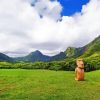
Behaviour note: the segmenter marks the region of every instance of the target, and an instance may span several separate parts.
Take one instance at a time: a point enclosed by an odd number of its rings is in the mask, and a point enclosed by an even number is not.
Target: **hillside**
[[[84,57],[82,58],[87,57],[88,57],[97,52],[98,53],[100,52],[100,36],[98,37],[90,43],[83,47],[78,48],[72,47],[68,47],[65,52],[67,58],[68,58],[75,57],[73,58],[80,57]],[[100,54],[98,54],[98,55],[99,55]]]
[[[84,57],[88,57],[95,53],[98,53],[99,56],[100,48],[100,36],[98,37],[93,41],[87,45],[83,47],[85,48],[85,50],[83,55],[81,56]]]
[[[31,62],[43,61],[43,62],[58,61],[66,59],[77,58],[81,57],[82,58],[86,58],[90,56],[91,56],[96,53],[96,56],[97,54],[100,58],[100,52],[99,54],[100,50],[100,36],[98,37],[93,41],[85,46],[78,48],[72,47],[68,47],[65,52],[61,52],[58,54],[54,56],[48,56],[43,54],[39,51],[37,50],[33,52],[32,52],[29,54],[23,57],[12,58],[2,53],[0,53],[0,61],[4,61],[11,62],[15,61],[16,63],[16,61],[19,62],[17,61]]]
[[[75,58],[80,56],[84,53],[85,49],[84,47],[77,48],[73,47],[68,47],[64,53],[66,54],[66,58]]]
[[[36,50],[35,52],[32,52],[26,56],[22,57],[15,58],[15,61],[22,61],[31,62],[42,61],[45,62],[54,61],[58,60],[56,61],[65,59],[66,55],[62,52],[54,56],[49,56],[43,55],[40,51]]]
[[[13,62],[13,59],[10,57],[2,53],[0,53],[0,61],[2,61]]]
[[[35,52],[32,52],[26,56],[22,57],[15,58],[15,61],[25,61],[30,62],[43,61],[49,61],[50,59],[50,57],[42,54],[40,51],[36,50]]]

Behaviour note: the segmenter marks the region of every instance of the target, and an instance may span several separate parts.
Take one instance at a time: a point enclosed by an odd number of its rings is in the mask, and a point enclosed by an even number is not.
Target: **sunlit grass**
[[[0,100],[100,100],[100,71],[96,71],[90,72],[85,74],[85,81],[80,82],[74,80],[74,72],[59,71],[41,70],[32,70],[14,69],[0,69]]]

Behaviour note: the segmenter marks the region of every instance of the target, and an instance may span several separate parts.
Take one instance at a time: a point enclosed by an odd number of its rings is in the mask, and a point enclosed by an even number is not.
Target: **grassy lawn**
[[[74,72],[58,71],[40,70],[33,70],[15,69],[9,69],[11,70],[5,69],[0,69],[0,100],[100,100],[100,71],[96,71],[87,73],[85,75],[85,81],[80,82],[74,80]]]

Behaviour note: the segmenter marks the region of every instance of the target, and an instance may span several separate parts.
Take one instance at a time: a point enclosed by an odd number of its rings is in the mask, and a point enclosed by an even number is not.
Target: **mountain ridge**
[[[61,52],[58,54],[54,56],[48,56],[43,54],[38,50],[35,51],[30,53],[27,55],[23,57],[17,57],[13,58],[6,55],[2,53],[0,53],[0,61],[4,61],[11,62],[16,61],[14,62],[18,61],[16,62],[21,61],[29,62],[44,61],[42,62],[56,61],[63,60],[69,58],[76,58],[80,57],[82,58],[91,56],[95,53],[97,53],[99,56],[100,52],[100,36],[98,36],[98,37],[93,40],[93,41],[86,45],[82,47],[77,48],[73,47],[69,47],[64,51],[66,52]]]
[[[98,36],[98,37],[93,40],[93,41],[82,47],[77,48],[73,47],[68,47],[65,52],[67,58],[71,58],[72,57],[76,58],[80,56],[82,57],[86,57],[90,56],[94,53],[98,51],[99,53],[100,51],[100,36]]]

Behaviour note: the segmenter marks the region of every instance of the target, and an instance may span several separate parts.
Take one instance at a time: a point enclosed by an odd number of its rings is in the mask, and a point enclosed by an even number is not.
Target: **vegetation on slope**
[[[81,56],[84,57],[88,57],[95,53],[99,53],[100,51],[100,36],[97,38],[89,44],[84,47],[85,49],[85,51],[83,55]]]
[[[13,62],[13,59],[10,57],[2,53],[0,53],[0,61]]]
[[[75,57],[74,58],[81,56],[82,57],[88,57],[95,53],[96,51],[97,53],[100,52],[100,36],[95,39],[95,40],[83,47],[78,48],[72,47],[68,47],[65,52],[67,58]]]
[[[51,57],[46,56],[42,54],[42,53],[38,51],[31,53],[27,56],[26,57],[18,58],[20,62],[15,62],[17,63],[11,62],[13,63],[9,62],[0,62],[0,68],[5,69],[3,68],[11,69],[9,68],[14,69],[14,68],[27,69],[41,69],[58,70],[62,70],[71,71],[75,70],[76,65],[75,62],[77,58],[83,58],[85,63],[85,71],[89,71],[98,70],[100,69],[100,36],[97,38],[89,44],[81,48],[73,48],[69,47],[66,51],[65,53],[66,53],[66,59],[63,58],[65,58],[65,55],[62,51],[60,54],[59,54],[55,56]],[[65,60],[61,60],[63,61],[60,60],[63,59]],[[45,62],[40,62],[43,61]],[[2,55],[4,56],[6,55]],[[3,57],[5,58],[7,57]],[[6,61],[5,59],[4,61]]]

